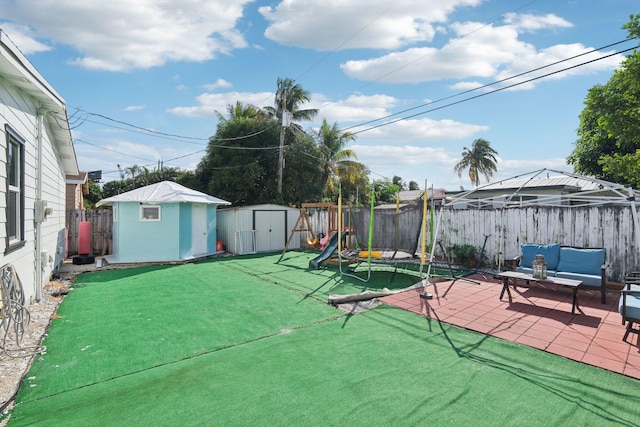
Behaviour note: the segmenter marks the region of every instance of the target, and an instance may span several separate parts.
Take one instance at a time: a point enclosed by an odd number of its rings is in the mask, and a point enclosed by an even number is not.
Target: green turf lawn
[[[307,271],[306,265],[315,253],[291,252],[279,262],[279,254],[245,257],[232,257],[185,265],[101,271],[80,276],[73,291],[65,298],[45,340],[48,352],[35,362],[20,393],[9,425],[84,426],[266,425],[318,426],[333,425],[581,425],[637,425],[640,411],[639,381],[517,344],[440,323],[384,305],[359,314],[349,315],[325,304],[328,294],[411,285],[416,275],[376,272],[371,283],[341,279],[334,268]]]

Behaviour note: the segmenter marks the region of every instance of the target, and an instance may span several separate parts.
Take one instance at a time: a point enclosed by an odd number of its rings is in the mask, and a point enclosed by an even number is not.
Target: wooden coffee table
[[[548,277],[544,279],[535,278],[529,274],[511,271],[507,271],[496,274],[503,280],[503,287],[500,294],[500,301],[503,297],[506,290],[510,303],[512,300],[512,296],[509,289],[509,285],[518,286],[518,279],[525,282],[525,287],[530,287],[530,283],[550,284],[572,289],[573,293],[572,314],[575,314],[575,311],[578,306],[578,302],[577,300],[579,287],[582,285],[582,281],[570,279],[552,277]]]

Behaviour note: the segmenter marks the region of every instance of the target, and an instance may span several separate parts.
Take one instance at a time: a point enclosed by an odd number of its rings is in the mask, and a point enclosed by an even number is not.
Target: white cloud
[[[355,151],[358,156],[359,160],[372,167],[386,165],[398,165],[413,166],[430,163],[449,163],[453,164],[454,160],[449,153],[442,148],[424,147],[409,145],[396,146],[390,145],[360,145],[356,144],[350,147]]]
[[[436,31],[433,24],[444,23],[450,14],[460,8],[479,5],[482,0],[450,0],[446,1],[434,0],[398,0],[391,3],[381,0],[361,0],[321,2],[313,0],[290,0],[281,2],[276,6],[259,7],[259,12],[271,23],[265,32],[266,37],[284,45],[327,50],[361,48],[386,49],[393,49],[417,42],[431,41]]]
[[[216,112],[226,115],[227,105],[235,105],[237,101],[241,101],[246,105],[254,105],[261,107],[272,104],[275,94],[270,92],[252,93],[230,92],[226,93],[205,93],[196,97],[197,105],[185,107],[176,107],[168,109],[167,112],[175,115],[189,117],[216,117]]]
[[[128,112],[135,111],[139,111],[145,109],[145,105],[130,105],[132,106],[128,106],[123,110]]]
[[[366,138],[367,140],[398,141],[420,141],[425,142],[456,140],[468,138],[475,134],[488,131],[488,126],[475,125],[447,119],[441,120],[435,120],[428,118],[421,119],[403,120],[376,128],[372,128],[380,123],[375,123],[355,128],[350,131],[355,133],[357,138]],[[361,133],[356,132],[371,129]]]
[[[337,122],[341,124],[357,122],[362,122],[386,116],[390,114],[390,109],[398,104],[398,100],[392,96],[380,94],[368,95],[354,94],[343,100],[329,101],[323,94],[313,93],[308,108],[315,108],[320,111],[313,124],[319,125],[324,118],[330,123]]]
[[[448,174],[452,174],[452,170],[455,160],[452,154],[442,148],[424,147],[409,145],[396,146],[383,144],[379,145],[368,145],[356,144],[351,147],[357,155],[359,161],[367,165],[371,171],[372,179],[391,178],[395,175],[402,177],[405,181],[414,180],[421,185],[427,179],[434,175],[432,170],[436,167],[445,169]]]
[[[78,2],[74,0],[41,1],[36,8],[29,2],[11,2],[3,5],[3,18],[23,23],[37,30],[37,37],[72,46],[83,55],[72,59],[71,63],[90,69],[113,71],[123,71],[156,67],[171,61],[188,61],[195,62],[213,59],[218,53],[226,54],[233,49],[247,47],[242,35],[233,27],[242,15],[243,7],[252,0],[194,0],[187,2],[160,2],[153,0],[113,0],[106,2]]]
[[[229,88],[233,87],[233,84],[223,79],[217,79],[215,83],[208,84],[204,86],[205,90],[210,91],[212,91],[221,88]]]
[[[520,32],[551,28],[567,28],[570,23],[554,15],[537,16],[510,14],[506,20],[507,24],[498,26],[484,24],[480,22],[451,23],[449,27],[456,35],[440,48],[430,47],[416,47],[373,58],[347,61],[340,65],[345,74],[351,77],[367,81],[399,83],[414,83],[450,79],[475,79],[468,82],[459,82],[452,86],[455,89],[466,89],[516,75],[572,56],[591,49],[579,44],[560,44],[540,49],[519,39]],[[623,58],[620,54],[612,57],[557,74],[553,78],[560,79],[571,75],[586,74],[615,69]],[[510,84],[589,60],[603,57],[611,52],[593,53],[585,59],[577,59],[552,68],[505,83]],[[525,89],[533,87],[533,83],[518,88]],[[480,83],[477,78],[486,79],[486,83]]]
[[[617,68],[624,59],[624,55],[618,54],[606,58],[604,57],[614,52],[594,52],[585,55],[581,55],[594,50],[579,44],[568,44],[564,45],[557,45],[535,52],[525,53],[517,60],[509,64],[494,77],[499,80],[511,77],[541,67],[546,68],[511,79],[503,84],[509,85],[533,79],[548,74],[545,78],[555,80],[564,79],[571,76],[589,74]],[[537,81],[532,81],[515,87],[520,90],[533,88]],[[582,66],[582,63],[598,59],[598,61]],[[579,55],[583,56],[566,61],[563,60]],[[550,64],[554,64],[560,61],[564,62],[546,67]]]
[[[541,16],[529,14],[506,13],[504,21],[505,23],[516,27],[520,30],[530,32],[536,31],[541,29],[554,28],[569,28],[573,26],[573,24],[554,14],[549,14]]]
[[[417,47],[371,59],[346,61],[340,68],[349,76],[363,80],[399,83],[413,83],[436,80],[475,77],[489,78],[495,75],[501,65],[512,61],[519,52],[533,50],[532,46],[517,40],[517,32],[511,27],[485,27],[480,31],[473,32],[484,25],[480,23],[453,24],[452,27],[460,37],[452,39],[443,48]],[[467,38],[462,38],[466,34],[470,34]]]
[[[44,44],[36,40],[34,34],[27,25],[16,25],[6,22],[2,23],[0,23],[0,27],[20,50],[24,55],[28,55],[40,52],[51,51],[51,47]]]
[[[483,86],[484,86],[484,84],[476,81],[469,81],[465,82],[460,82],[450,86],[450,89],[455,90],[462,91],[466,91],[478,89]]]

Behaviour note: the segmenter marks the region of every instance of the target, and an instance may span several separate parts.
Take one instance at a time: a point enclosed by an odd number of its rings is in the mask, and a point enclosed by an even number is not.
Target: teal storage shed
[[[212,255],[218,253],[216,232],[217,216],[217,206],[222,205],[230,205],[227,201],[190,189],[170,181],[164,181],[101,200],[96,206],[113,206],[113,254],[104,258],[110,263],[167,262],[185,261]]]

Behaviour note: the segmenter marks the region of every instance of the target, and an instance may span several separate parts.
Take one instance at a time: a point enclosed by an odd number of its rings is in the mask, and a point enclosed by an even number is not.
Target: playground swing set
[[[299,215],[290,233],[280,258],[281,260],[287,251],[294,236],[298,233],[304,233],[306,236],[305,241],[308,247],[324,251],[328,244],[337,234],[338,229],[342,229],[342,232],[354,237],[353,227],[349,225],[342,227],[342,224],[349,224],[348,218],[343,217],[349,215],[348,213],[339,213],[337,205],[330,203],[303,203],[301,207]],[[310,210],[321,211],[326,211],[327,216],[326,233],[322,233],[314,234],[309,215]],[[338,218],[339,214],[343,216]]]
[[[440,241],[434,240],[434,230],[431,229],[430,253],[427,240],[428,208],[428,194],[426,181],[422,208],[407,212],[401,212],[399,200],[397,200],[393,221],[395,225],[395,243],[388,243],[385,247],[374,241],[374,213],[375,201],[372,196],[369,210],[368,233],[362,233],[366,227],[366,223],[358,225],[358,218],[366,218],[366,212],[360,210],[357,203],[355,207],[349,206],[345,209],[342,203],[342,192],[340,188],[337,205],[326,203],[306,203],[302,205],[298,219],[291,232],[280,259],[284,256],[295,233],[306,233],[307,244],[320,249],[321,253],[309,262],[309,269],[319,269],[323,263],[338,264],[340,275],[354,278],[367,283],[371,279],[372,266],[377,264],[394,266],[394,273],[401,267],[408,268],[409,265],[419,265],[418,273],[420,278],[415,287],[425,287],[421,295],[424,299],[433,297],[427,290],[435,260],[436,245],[445,256],[444,261],[451,279],[455,280],[470,280],[456,274]],[[327,234],[321,237],[314,235],[308,213],[309,209],[327,209]],[[400,217],[406,214],[415,216],[420,215],[420,219],[412,218],[420,230],[416,233],[415,228],[403,231],[399,230]],[[364,263],[367,267],[366,274],[356,274],[356,269]],[[359,248],[358,241],[367,242],[366,248]],[[440,222],[438,221],[435,228],[436,237]],[[373,195],[373,184],[370,189]]]

